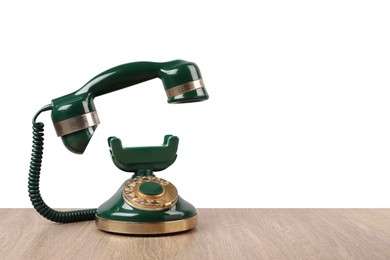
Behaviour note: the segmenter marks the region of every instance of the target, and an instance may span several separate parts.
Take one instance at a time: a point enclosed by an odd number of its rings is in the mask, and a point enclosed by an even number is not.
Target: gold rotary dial
[[[178,193],[176,187],[171,183],[166,180],[157,177],[151,176],[143,176],[130,179],[125,183],[123,191],[123,197],[126,202],[131,206],[138,209],[151,211],[155,211],[167,209],[172,207],[177,201],[178,197]],[[144,188],[147,186],[155,188],[150,190]]]

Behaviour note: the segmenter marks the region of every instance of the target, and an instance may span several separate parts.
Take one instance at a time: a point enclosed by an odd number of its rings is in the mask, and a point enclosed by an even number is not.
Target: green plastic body
[[[105,71],[93,78],[78,90],[67,95],[52,100],[52,112],[51,116],[54,123],[91,112],[96,110],[95,106],[93,101],[95,97],[125,88],[151,79],[158,78],[162,80],[165,90],[197,80],[202,79],[200,71],[198,67],[195,63],[182,60],[175,60],[168,62],[161,63],[151,62],[136,62],[124,64]],[[75,153],[83,153],[89,142],[97,126],[93,126],[86,129],[75,132],[61,137],[64,144],[69,150]],[[208,94],[205,88],[203,87],[174,96],[168,98],[168,103],[183,103],[206,100],[208,99]]]
[[[146,176],[154,176],[153,171],[163,170],[170,166],[176,159],[179,141],[178,137],[171,135],[165,135],[163,146],[139,147],[123,147],[120,139],[115,137],[110,137],[108,140],[110,151],[114,164],[121,170],[129,172],[135,172],[132,178]],[[137,209],[126,203],[123,197],[123,191],[126,181],[112,197],[97,209],[97,216],[109,220],[113,220],[127,222],[160,222],[180,220],[192,217],[196,215],[196,210],[191,204],[187,202],[179,196],[177,201],[174,206],[166,210],[150,211]],[[152,195],[159,195],[163,190],[162,186],[154,182],[145,182],[138,187],[143,194]]]
[[[194,207],[189,203],[183,199],[179,196],[176,204],[172,207],[166,210],[154,211],[141,210],[134,208],[127,204],[123,198],[122,194],[124,186],[127,180],[112,197],[107,201],[100,206],[97,210],[96,216],[106,219],[127,222],[154,222],[171,221],[180,220],[192,217],[196,215],[196,211]]]

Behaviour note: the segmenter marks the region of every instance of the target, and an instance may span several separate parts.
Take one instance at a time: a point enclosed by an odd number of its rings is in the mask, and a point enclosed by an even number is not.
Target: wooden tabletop
[[[93,221],[70,224],[58,224],[52,223],[41,217],[32,209],[0,209],[0,259],[7,259],[270,259],[390,259],[390,209],[198,209],[199,225],[195,230],[174,235],[156,236],[149,237],[141,236],[116,235],[97,230]]]

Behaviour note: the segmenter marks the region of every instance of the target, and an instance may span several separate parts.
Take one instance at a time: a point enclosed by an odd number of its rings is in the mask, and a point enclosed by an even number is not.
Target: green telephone
[[[208,96],[198,66],[194,63],[181,60],[176,60],[163,63],[147,62],[136,62],[124,64],[105,71],[93,78],[77,91],[55,99],[48,105],[41,108],[33,118],[33,144],[28,185],[30,200],[39,214],[52,221],[62,223],[68,223],[95,219],[98,228],[107,232],[127,234],[163,234],[179,232],[193,229],[198,223],[196,209],[189,203],[179,196],[176,187],[167,180],[155,176],[154,172],[163,170],[173,164],[176,159],[179,140],[176,136],[166,135],[162,146],[144,147],[123,147],[120,139],[116,137],[109,137],[108,144],[113,162],[120,169],[127,172],[133,172],[132,177],[124,182],[119,189],[111,198],[96,209],[89,209],[69,211],[57,211],[49,207],[42,199],[39,189],[40,172],[43,153],[43,138],[44,124],[35,120],[42,112],[51,110],[51,117],[57,134],[62,140],[67,149],[75,153],[82,154],[86,148],[100,121],[93,101],[95,97],[105,94],[155,78],[161,78],[168,98],[168,103],[184,103],[207,100]]]

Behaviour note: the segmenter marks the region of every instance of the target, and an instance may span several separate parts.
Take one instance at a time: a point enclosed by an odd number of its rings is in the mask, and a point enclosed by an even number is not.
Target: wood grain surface
[[[156,236],[149,237],[139,236],[114,235],[97,230],[93,221],[70,224],[58,224],[52,223],[41,217],[32,209],[0,209],[0,259],[390,259],[390,209],[198,209],[199,225],[195,230],[174,235]]]

